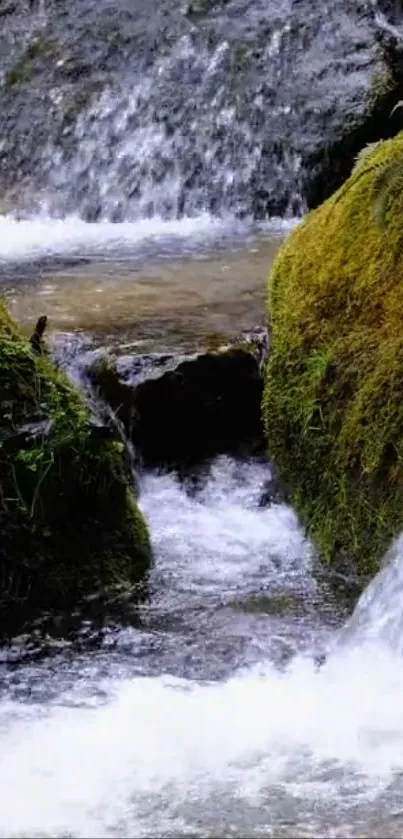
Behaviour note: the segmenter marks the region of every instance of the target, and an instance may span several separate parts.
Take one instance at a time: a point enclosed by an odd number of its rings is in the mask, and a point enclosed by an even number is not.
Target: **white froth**
[[[162,835],[194,808],[196,814],[206,808],[206,825],[210,802],[217,793],[232,803],[235,818],[243,806],[264,805],[270,813],[270,798],[278,791],[301,800],[301,807],[324,797],[336,805],[348,783],[356,787],[354,801],[374,799],[403,768],[403,673],[397,670],[395,660],[380,652],[350,651],[317,673],[309,662],[300,660],[283,676],[268,667],[238,675],[224,684],[202,686],[165,678],[137,678],[117,685],[107,705],[92,710],[55,708],[44,718],[21,720],[1,735],[0,785],[3,792],[0,813],[0,835],[59,835],[65,832],[78,836],[143,835],[145,831]]]
[[[178,237],[189,239],[213,235],[226,226],[207,215],[202,215],[195,218],[169,221],[158,218],[141,220],[135,223],[126,222],[120,223],[103,222],[91,223],[73,217],[63,220],[48,219],[16,220],[9,217],[0,217],[0,260],[28,260],[43,257],[66,256],[71,255],[85,257],[105,256],[111,253],[121,256],[135,254],[139,246],[148,242]]]
[[[308,656],[298,656],[282,673],[267,661],[233,674],[227,681],[204,683],[161,674],[155,677],[102,678],[103,700],[86,701],[70,706],[66,695],[48,706],[5,700],[0,705],[0,836],[170,836],[259,835],[342,836],[365,835],[360,825],[369,807],[386,820],[395,805],[387,797],[396,786],[401,799],[400,777],[403,771],[403,669],[390,627],[402,618],[398,595],[393,596],[394,584],[402,576],[403,556],[399,543],[390,564],[371,586],[355,613],[365,610],[365,622],[353,622],[319,670]],[[162,571],[168,574],[171,555],[172,585],[225,592],[254,584],[257,575],[275,575],[270,557],[278,556],[286,585],[297,575],[309,581],[310,553],[293,512],[283,504],[260,510],[257,502],[267,467],[245,466],[243,470],[225,458],[219,460],[203,493],[189,498],[171,476],[149,476],[142,487],[142,506],[149,518]],[[394,620],[383,620],[390,608]],[[364,627],[372,625],[370,636]]]
[[[74,216],[61,220],[37,217],[29,220],[18,220],[9,216],[0,216],[0,262],[25,261],[53,257],[73,257],[89,258],[102,257],[127,258],[134,257],[146,246],[156,256],[165,246],[168,252],[177,250],[178,254],[204,247],[225,237],[231,240],[248,233],[248,225],[243,225],[232,218],[220,219],[205,213],[195,217],[167,220],[157,217],[131,222],[114,223],[105,221],[91,223]],[[273,233],[281,234],[295,224],[296,220],[273,219],[263,227]]]

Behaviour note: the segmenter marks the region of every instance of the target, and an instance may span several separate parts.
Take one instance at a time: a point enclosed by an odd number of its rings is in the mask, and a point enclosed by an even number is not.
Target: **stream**
[[[221,456],[197,491],[181,486],[172,475],[145,474],[141,481],[141,505],[150,524],[156,558],[152,575],[150,597],[131,625],[106,624],[95,645],[80,649],[67,640],[42,659],[18,663],[19,638],[1,654],[0,733],[0,836],[158,836],[171,837],[402,836],[403,730],[401,647],[401,592],[403,584],[403,554],[400,550],[363,596],[350,621],[325,581],[313,575],[314,552],[304,538],[293,510],[280,502],[264,508],[258,505],[268,472],[267,463],[237,462]]]
[[[220,456],[194,480],[181,481],[173,474],[145,472],[139,475],[140,501],[152,535],[154,560],[147,599],[106,612],[95,603],[88,617],[68,627],[62,622],[43,625],[0,646],[0,838],[13,837],[267,837],[403,837],[403,541],[396,542],[381,571],[359,598],[337,592],[292,508],[278,498],[263,504],[275,467],[263,457],[239,459]],[[49,315],[47,338],[62,365],[78,380],[80,354],[100,345],[131,353],[196,351],[266,324],[267,274],[283,239],[305,212],[312,174],[308,161],[338,136],[346,118],[364,112],[364,96],[380,67],[374,25],[399,25],[400,4],[379,0],[351,4],[346,0],[194,0],[182,3],[171,0],[74,0],[70,2],[0,0],[0,290],[28,335],[40,314]]]
[[[14,639],[0,650],[0,836],[117,837],[288,837],[397,837],[403,834],[403,731],[401,647],[401,591],[403,584],[403,554],[399,544],[387,567],[366,589],[351,618],[352,601],[338,595],[304,535],[294,511],[280,500],[262,503],[268,483],[276,477],[264,457],[235,460],[221,455],[195,480],[179,481],[174,474],[143,473],[140,477],[140,505],[150,525],[155,560],[146,602],[93,616],[67,630],[63,622]],[[12,309],[27,329],[43,310],[51,313],[50,338],[72,373],[86,339],[97,345],[129,341],[130,350],[203,344],[221,312],[220,326],[224,331],[264,321],[267,268],[286,232],[275,224],[269,229],[222,237],[220,226],[211,240],[188,236],[184,253],[180,236],[161,239],[159,226],[143,250],[139,245],[105,247],[105,240],[83,237],[69,246],[69,223],[63,247],[52,239],[52,223],[4,222],[2,289]],[[139,306],[148,329],[133,327],[130,318]]]

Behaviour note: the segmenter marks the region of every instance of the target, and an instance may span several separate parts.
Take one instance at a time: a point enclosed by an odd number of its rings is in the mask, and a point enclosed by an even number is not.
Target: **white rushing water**
[[[143,656],[143,673],[130,673],[130,656],[120,660],[117,652],[105,654],[100,666],[95,655],[85,654],[68,686],[63,681],[72,664],[61,661],[52,668],[39,664],[20,677],[30,685],[56,682],[59,687],[48,702],[5,691],[0,706],[0,836],[368,836],[401,836],[401,802],[403,783],[403,671],[401,655],[395,644],[396,629],[402,624],[403,551],[399,545],[388,569],[373,582],[357,610],[372,629],[369,638],[359,619],[334,639],[339,640],[320,669],[313,662],[314,637],[297,616],[281,619],[296,635],[305,633],[305,646],[283,668],[274,664],[264,647],[264,636],[279,628],[269,614],[261,615],[262,646],[259,660],[245,660],[225,678],[195,678],[173,675],[168,665],[147,676],[147,655]],[[204,607],[208,619],[204,631],[213,647],[237,627],[236,610],[227,610],[243,595],[281,590],[302,595],[308,601],[318,589],[310,573],[311,554],[292,511],[280,503],[263,509],[257,505],[268,467],[254,464],[237,465],[223,457],[200,492],[187,494],[171,476],[148,476],[143,484],[142,503],[155,538],[156,564],[150,608],[167,618],[177,609],[184,619],[179,631],[155,622],[152,638],[171,636],[173,650],[191,641],[193,632],[200,632],[193,614]],[[214,615],[222,609],[227,621],[217,625]]]
[[[229,231],[229,224],[211,217],[206,214],[193,218],[169,221],[158,218],[140,220],[134,223],[126,222],[119,223],[105,222],[92,223],[83,221],[76,216],[63,220],[37,217],[32,219],[18,220],[11,217],[0,217],[0,262],[23,261],[47,257],[64,256],[93,257],[109,255],[127,257],[136,253],[142,245],[166,240],[171,242],[177,239],[182,247],[186,243],[208,241]]]
[[[11,216],[0,216],[0,264],[4,269],[16,262],[26,262],[50,258],[123,259],[152,256],[167,256],[184,255],[202,250],[210,252],[216,245],[231,244],[238,240],[242,241],[257,232],[284,233],[297,223],[297,219],[285,219],[275,218],[258,226],[246,221],[240,222],[232,217],[220,218],[204,213],[194,217],[167,220],[157,217],[130,222],[86,222],[74,216],[61,220],[38,216],[31,219],[18,219]]]

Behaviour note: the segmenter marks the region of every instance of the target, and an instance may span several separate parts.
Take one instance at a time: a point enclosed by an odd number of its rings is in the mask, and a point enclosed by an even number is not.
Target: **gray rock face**
[[[376,1],[322,0],[217,0],[179,3],[175,0],[85,0],[0,0],[2,35],[0,50],[0,107],[3,121],[0,148],[0,186],[4,197],[11,189],[14,201],[24,210],[33,210],[42,201],[52,215],[61,216],[74,212],[86,219],[134,220],[158,214],[169,219],[206,211],[220,215],[226,213],[257,218],[297,213],[314,200],[310,186],[324,146],[333,146],[342,136],[346,119],[361,120],[366,108],[365,92],[382,65],[377,43],[379,20]],[[398,16],[396,4],[379,0],[379,14],[392,23]]]

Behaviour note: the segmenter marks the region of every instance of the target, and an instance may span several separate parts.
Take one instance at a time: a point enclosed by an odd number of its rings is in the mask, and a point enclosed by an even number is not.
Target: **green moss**
[[[56,56],[56,45],[54,41],[41,35],[37,35],[27,46],[14,65],[6,71],[4,81],[6,90],[12,90],[20,87],[30,81],[34,74],[35,64],[38,59],[49,58]]]
[[[211,12],[224,6],[228,3],[228,0],[192,0],[188,4],[185,10],[185,15],[192,19],[196,19],[205,17]]]
[[[17,605],[38,608],[64,607],[74,603],[90,592],[119,583],[138,583],[144,576],[151,558],[148,531],[131,489],[130,472],[121,443],[100,437],[92,425],[87,408],[76,390],[46,356],[35,355],[0,301],[0,607],[4,612]]]
[[[385,69],[374,74],[372,78],[370,87],[367,96],[368,110],[383,97],[388,97],[391,93],[395,94],[396,86],[393,76],[390,70],[386,67]]]
[[[391,196],[384,230],[375,224],[373,217],[375,181],[382,165],[403,155],[403,133],[378,145],[340,190],[313,212],[293,231],[274,262],[269,285],[269,311],[273,346],[267,368],[263,410],[270,450],[300,514],[328,562],[342,557],[363,574],[374,573],[387,546],[403,526],[403,195],[396,192]]]

